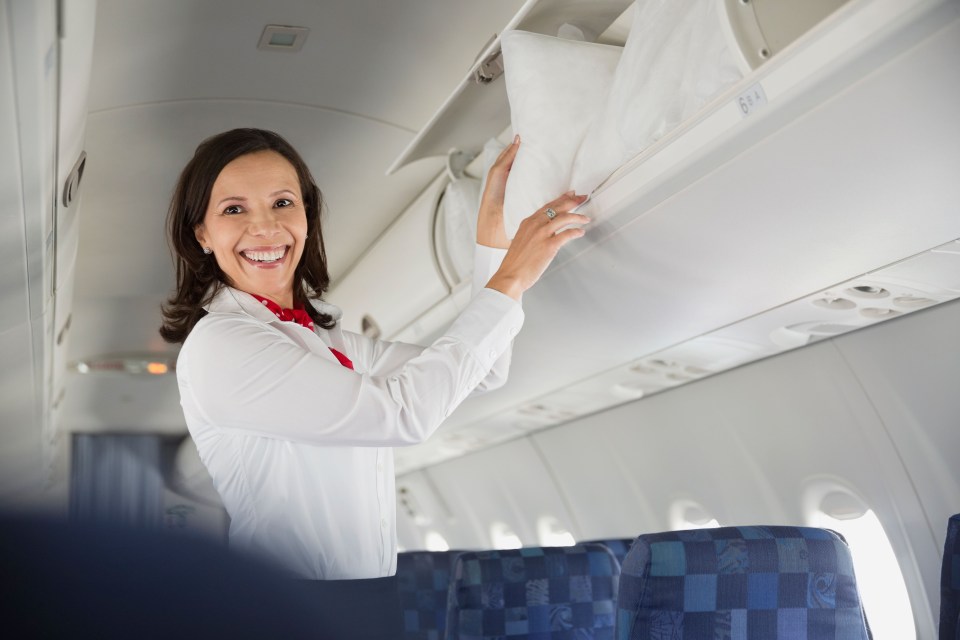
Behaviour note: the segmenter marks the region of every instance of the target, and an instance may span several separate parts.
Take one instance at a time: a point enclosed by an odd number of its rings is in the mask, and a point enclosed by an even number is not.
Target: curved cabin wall
[[[58,133],[58,118],[63,115],[61,104],[64,92],[63,69],[77,70],[77,66],[61,66],[66,41],[61,32],[66,18],[58,14],[58,3],[49,0],[41,2],[0,1],[0,143],[5,157],[0,176],[0,247],[7,259],[0,290],[4,303],[0,315],[0,354],[5,366],[0,382],[0,404],[4,412],[2,432],[6,439],[0,458],[0,504],[15,509],[45,509],[51,506],[49,491],[55,447],[50,408],[55,396],[52,389],[58,289],[69,279],[69,265],[61,265],[61,240],[58,236],[59,186],[58,156],[64,153]],[[79,27],[69,41],[69,48],[93,35]],[[82,14],[85,4],[75,3]]]
[[[88,100],[95,30],[96,0],[80,0],[62,4],[60,17],[63,34],[60,39],[60,80],[57,174],[56,267],[54,322],[51,349],[51,370],[49,376],[50,436],[52,440],[47,463],[47,481],[53,489],[51,498],[62,505],[66,503],[69,449],[66,443],[70,438],[63,433],[64,401],[68,384],[67,362],[73,322],[73,296],[80,239],[80,215],[87,160],[85,149]],[[103,159],[95,157],[90,162],[98,163]]]
[[[954,385],[960,377],[960,301],[951,303],[755,363],[399,477],[400,544],[406,549],[423,548],[426,530],[439,531],[452,548],[490,547],[490,523],[503,522],[526,544],[539,544],[535,525],[539,518],[554,517],[579,540],[609,537],[632,537],[640,533],[671,529],[671,506],[678,500],[694,500],[723,525],[756,524],[806,524],[804,493],[809,483],[827,480],[853,488],[878,515],[897,555],[910,595],[919,637],[934,637],[941,549],[947,516],[960,510],[959,428],[960,400]]]

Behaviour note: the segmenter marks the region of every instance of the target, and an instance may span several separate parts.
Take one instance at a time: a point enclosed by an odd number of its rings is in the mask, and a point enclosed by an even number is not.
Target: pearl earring
[[[203,250],[204,254],[206,254],[208,255],[212,253],[212,249],[209,247],[204,247]]]

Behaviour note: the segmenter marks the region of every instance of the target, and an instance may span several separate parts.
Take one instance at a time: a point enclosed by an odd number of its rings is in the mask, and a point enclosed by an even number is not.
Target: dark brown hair
[[[309,304],[309,299],[319,299],[330,284],[321,227],[322,196],[306,164],[293,147],[278,134],[265,130],[246,128],[228,131],[208,138],[199,145],[193,157],[183,170],[176,186],[167,217],[168,238],[176,269],[176,291],[162,307],[163,319],[160,334],[166,342],[182,343],[196,324],[206,313],[203,307],[223,285],[230,285],[229,279],[220,269],[213,255],[205,254],[196,239],[195,228],[204,221],[213,184],[225,166],[241,156],[262,151],[274,151],[288,160],[298,175],[308,226],[308,231],[303,254],[294,274],[294,301],[303,305],[316,324],[328,329],[334,327],[335,321],[330,315],[320,313]]]

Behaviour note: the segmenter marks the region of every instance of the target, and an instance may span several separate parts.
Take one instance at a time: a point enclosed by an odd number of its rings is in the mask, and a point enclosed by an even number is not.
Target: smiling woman
[[[210,250],[228,278],[239,288],[246,291],[256,291],[284,307],[293,307],[292,293],[295,268],[301,257],[308,230],[307,217],[303,205],[295,169],[284,157],[273,151],[262,151],[237,158],[224,167],[214,184],[204,220],[196,229],[196,238],[206,251]]]
[[[303,159],[281,136],[265,130],[235,129],[205,140],[181,174],[169,211],[168,231],[176,265],[177,290],[164,309],[165,322],[159,333],[169,342],[183,342],[204,313],[203,307],[223,284],[228,283],[250,293],[256,292],[286,306],[302,305],[314,322],[328,329],[333,323],[333,318],[305,304],[312,292],[322,293],[330,285],[320,220],[324,199]],[[269,257],[263,254],[281,247],[285,250],[280,263],[264,264],[256,260]],[[244,255],[248,252],[258,252],[256,256]]]
[[[560,230],[571,223],[584,224],[587,218],[569,211],[584,201],[570,192],[551,202],[525,220],[512,242],[503,236],[503,192],[520,140],[506,148],[491,168],[479,211],[474,298],[446,333],[429,347],[379,341],[340,329],[340,310],[320,300],[329,282],[320,223],[321,195],[301,157],[278,134],[241,128],[204,140],[181,175],[169,214],[169,230],[177,268],[177,290],[164,309],[163,338],[183,344],[176,369],[185,421],[231,520],[230,544],[266,558],[302,580],[330,621],[324,628],[332,637],[395,638],[401,612],[395,582],[397,550],[393,447],[423,442],[472,391],[496,388],[506,380],[511,343],[523,323],[520,295],[537,281],[562,245],[584,233],[580,228]],[[372,606],[381,613],[375,618],[363,613]]]

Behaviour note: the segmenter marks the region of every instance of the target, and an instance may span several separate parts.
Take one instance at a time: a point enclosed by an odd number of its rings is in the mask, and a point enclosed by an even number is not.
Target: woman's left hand
[[[490,168],[481,202],[478,216],[477,235],[477,242],[482,245],[502,249],[507,249],[512,245],[505,232],[503,207],[506,183],[520,144],[519,136],[515,136],[513,143],[505,148]]]

